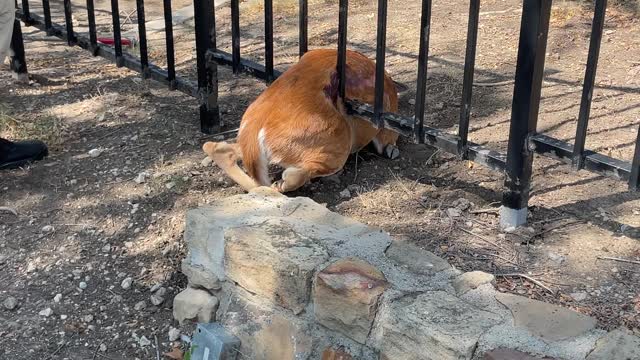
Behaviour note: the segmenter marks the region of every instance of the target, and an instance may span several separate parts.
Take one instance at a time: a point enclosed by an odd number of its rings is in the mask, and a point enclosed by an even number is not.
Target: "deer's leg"
[[[243,188],[248,191],[259,186],[254,179],[253,179],[238,166],[238,161],[242,159],[242,152],[238,144],[231,144],[224,142],[214,143],[216,142],[208,142],[203,145],[203,150],[222,170],[226,172],[228,176]]]

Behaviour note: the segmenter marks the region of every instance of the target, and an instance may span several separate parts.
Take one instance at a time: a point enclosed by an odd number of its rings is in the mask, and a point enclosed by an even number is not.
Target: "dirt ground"
[[[179,267],[185,251],[182,239],[185,210],[243,192],[215,167],[202,165],[201,143],[211,138],[200,133],[196,99],[140,79],[135,73],[110,64],[30,28],[24,28],[31,85],[14,84],[5,66],[0,66],[0,136],[14,139],[36,137],[47,141],[52,151],[48,159],[23,169],[3,172],[0,176],[0,205],[15,208],[19,216],[0,212],[0,301],[15,297],[16,307],[0,305],[0,359],[156,359],[156,339],[161,354],[180,344],[169,341],[172,299],[186,284]],[[338,212],[411,240],[443,257],[462,270],[481,270],[497,274],[499,291],[511,292],[562,305],[596,317],[603,329],[625,326],[640,333],[640,265],[598,258],[602,257],[640,261],[640,194],[628,192],[623,183],[585,172],[576,173],[554,160],[539,157],[535,159],[530,227],[513,233],[500,233],[496,227],[503,175],[422,146],[401,142],[402,157],[394,162],[363,151],[349,160],[341,174],[311,183],[291,196],[308,196]],[[608,12],[592,112],[587,148],[630,161],[640,119],[640,22],[629,6],[613,5]],[[574,2],[558,2],[554,5],[538,131],[570,142],[575,130],[591,20],[591,8]],[[434,2],[426,117],[429,125],[455,133],[459,114],[468,2]],[[513,79],[521,3],[513,0],[482,1],[476,80],[485,84]],[[401,113],[411,114],[415,89],[420,1],[403,2],[389,1],[387,72],[410,89],[401,94]],[[474,87],[471,139],[501,151],[506,147],[512,85]],[[223,118],[230,129],[236,127],[244,110],[266,85],[247,76],[233,77],[227,68],[220,67],[220,100]],[[285,69],[297,57],[297,0],[276,0],[276,68]],[[349,21],[349,46],[374,57],[376,7],[370,2],[352,0]],[[310,2],[310,48],[335,46],[338,6],[333,2]],[[253,0],[241,3],[243,56],[261,61],[263,48],[261,4]],[[194,77],[195,58],[190,21],[176,29],[176,55],[180,77]],[[229,9],[218,11],[218,45],[229,52],[230,36]],[[162,66],[164,43],[163,34],[150,35],[151,58]],[[135,31],[134,19],[125,20],[135,7],[133,0],[119,2],[124,31]],[[101,10],[97,19],[101,32],[110,32],[110,14]],[[78,30],[83,30],[83,1],[73,1]],[[147,21],[162,15],[160,6],[149,1]],[[53,1],[55,19],[60,22],[60,1]],[[97,9],[106,10],[108,2],[97,2]],[[190,3],[174,1],[174,10]],[[180,329],[188,336],[191,326]]]

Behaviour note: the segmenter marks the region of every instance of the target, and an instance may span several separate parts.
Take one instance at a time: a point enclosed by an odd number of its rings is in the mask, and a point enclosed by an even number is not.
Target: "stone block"
[[[597,323],[595,319],[590,317],[562,307],[523,297],[504,293],[500,293],[496,295],[496,299],[510,310],[514,318],[514,326],[528,330],[530,333],[546,341],[559,341],[584,334],[595,328]]]
[[[379,311],[375,326],[370,339],[372,345],[380,351],[381,355],[387,359],[420,360],[430,360],[471,359],[482,334],[490,328],[502,321],[502,317],[496,314],[479,309],[444,291],[433,291],[416,295],[412,294],[401,297],[384,304]]]
[[[185,320],[190,319],[197,319],[198,322],[207,323],[215,319],[215,313],[219,304],[218,299],[207,291],[188,287],[175,297],[173,303],[173,317],[182,325]]]
[[[219,290],[221,287],[221,283],[217,276],[203,267],[202,265],[193,265],[188,261],[183,261],[181,268],[182,272],[188,279],[189,286],[195,288],[202,288],[210,290]]]
[[[328,328],[339,332],[360,343],[365,343],[376,315],[379,298],[388,285],[384,275],[374,267],[365,261],[355,258],[344,258],[333,263],[318,273],[316,278],[313,297],[314,305],[314,313],[316,321]]]
[[[457,277],[453,282],[453,286],[455,290],[457,295],[462,295],[469,291],[477,288],[482,285],[490,283],[493,284],[495,281],[495,276],[491,274],[480,271],[471,271],[463,274]]]
[[[259,226],[228,229],[225,233],[225,259],[224,263],[227,277],[249,292],[257,294],[269,300],[278,305],[291,310],[296,314],[300,313],[306,306],[309,299],[314,270],[328,259],[328,255],[325,249],[312,239],[296,232],[283,222],[271,222]]]
[[[430,252],[410,243],[406,240],[402,239],[394,239],[393,241],[385,253],[387,258],[391,260],[396,264],[403,267],[416,274],[429,275],[452,268],[444,259],[443,259]]]
[[[193,337],[193,352],[191,356],[192,359],[233,360],[237,359],[237,355],[240,348],[240,340],[225,330],[220,324],[214,323],[198,324]]]
[[[635,360],[640,359],[640,338],[625,328],[620,328],[612,331],[597,341],[595,349],[589,354],[586,360]]]

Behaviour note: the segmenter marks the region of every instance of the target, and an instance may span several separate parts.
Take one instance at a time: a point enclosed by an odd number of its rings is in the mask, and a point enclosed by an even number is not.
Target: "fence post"
[[[527,222],[529,193],[534,151],[531,147],[529,140],[536,130],[543,75],[551,6],[552,0],[524,0],[517,61],[508,147],[503,198],[500,216],[500,224],[502,228],[515,227],[523,225]]]
[[[198,92],[200,103],[200,112],[201,130],[203,133],[210,134],[219,130],[222,124],[220,120],[218,102],[218,92],[217,63],[208,50],[215,50],[215,24],[213,0],[194,0],[195,28],[198,82]]]
[[[11,56],[10,61],[10,68],[12,71],[15,79],[19,82],[28,83],[29,80],[24,47],[23,36],[22,36],[20,20],[15,17],[14,22],[12,35],[10,43]]]

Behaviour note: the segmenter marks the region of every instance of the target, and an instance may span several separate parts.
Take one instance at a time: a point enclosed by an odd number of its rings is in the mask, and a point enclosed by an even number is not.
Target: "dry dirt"
[[[30,28],[23,28],[32,85],[14,84],[4,66],[0,72],[0,136],[11,138],[39,137],[50,143],[51,157],[27,168],[0,174],[0,206],[14,207],[20,215],[0,214],[0,302],[14,296],[18,305],[12,310],[0,307],[0,359],[151,359],[156,357],[155,336],[162,353],[170,350],[171,300],[186,284],[178,266],[185,252],[182,240],[185,210],[242,192],[213,166],[203,167],[201,144],[209,138],[200,133],[195,99],[140,79],[137,74],[110,64]],[[576,173],[554,160],[536,157],[529,228],[510,235],[498,232],[496,215],[503,175],[403,140],[401,158],[393,162],[365,152],[349,160],[341,174],[311,184],[291,196],[309,196],[333,210],[408,238],[465,270],[482,270],[499,275],[498,289],[566,306],[596,317],[603,329],[625,326],[640,332],[640,265],[599,259],[603,256],[640,261],[640,195],[628,191],[623,183],[585,172]],[[587,147],[629,161],[640,120],[640,22],[628,7],[619,5],[608,11]],[[538,131],[569,141],[575,132],[591,17],[589,7],[558,1],[554,6]],[[429,125],[455,132],[459,110],[468,2],[434,2],[426,117]],[[476,80],[485,83],[512,79],[515,66],[520,2],[513,0],[482,1]],[[419,2],[389,1],[388,72],[410,89],[401,94],[401,113],[411,114],[417,61]],[[506,145],[512,85],[474,87],[471,139],[502,151]],[[266,85],[246,76],[234,77],[222,66],[220,88],[222,115],[229,128],[236,127],[244,110]],[[295,61],[297,52],[296,0],[276,0],[276,64],[280,70]],[[370,2],[354,0],[350,7],[349,46],[374,57],[376,7]],[[310,48],[331,47],[336,43],[337,3],[316,1],[310,4]],[[262,60],[262,19],[260,2],[242,2],[242,56]],[[194,78],[193,24],[187,22],[176,30],[176,50],[179,75]],[[230,51],[229,9],[218,11],[219,47]],[[162,65],[164,42],[162,34],[154,34],[149,45],[153,60]],[[134,0],[121,1],[123,28],[135,32],[135,26],[125,18],[135,9]],[[165,288],[162,304],[151,304],[151,288],[157,284]],[[83,1],[73,1],[77,28],[83,30]],[[99,11],[98,22],[102,33],[110,31],[110,14]],[[147,21],[161,15],[161,9],[149,1]],[[53,1],[56,19],[60,21],[60,1]],[[124,290],[121,283],[130,276],[134,285]],[[190,3],[174,1],[174,10]],[[99,149],[100,156],[90,157],[91,149]],[[99,2],[98,9],[107,9],[107,2]]]

